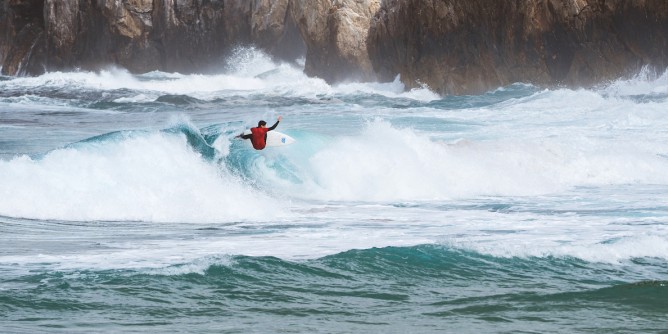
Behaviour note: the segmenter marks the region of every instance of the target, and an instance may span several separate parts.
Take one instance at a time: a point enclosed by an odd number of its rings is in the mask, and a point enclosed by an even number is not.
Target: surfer
[[[237,136],[239,138],[246,139],[250,139],[253,146],[256,150],[261,150],[265,148],[267,136],[267,132],[275,129],[283,117],[279,116],[276,122],[272,127],[267,128],[265,120],[260,120],[257,127],[251,128],[251,133],[244,135],[243,133]]]

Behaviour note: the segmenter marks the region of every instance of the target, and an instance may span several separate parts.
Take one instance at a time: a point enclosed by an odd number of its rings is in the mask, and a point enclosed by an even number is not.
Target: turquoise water
[[[628,267],[634,265],[643,267],[657,278],[667,273],[665,263],[649,260],[636,260],[626,266],[596,265],[574,259],[540,258],[504,259],[430,245],[409,247],[390,247],[348,251],[307,261],[287,261],[274,257],[229,256],[212,260],[212,264],[190,273],[182,266],[142,273],[126,270],[117,270],[31,273],[3,281],[12,293],[4,294],[1,300],[7,314],[5,328],[21,331],[31,328],[61,328],[71,330],[160,331],[181,330],[239,332],[291,331],[304,332],[355,332],[364,331],[389,332],[477,332],[516,331],[539,332],[564,330],[602,332],[605,328],[620,332],[659,332],[665,329],[665,293],[667,281],[649,280]]]
[[[668,76],[646,72],[590,90],[548,89],[519,83],[477,96],[439,97],[426,87],[405,92],[400,82],[330,85],[302,74],[301,69],[274,63],[260,53],[250,49],[234,68],[223,68],[219,74],[189,75],[157,72],[134,76],[121,69],[92,72],[49,73],[35,78],[1,78],[0,85],[0,324],[5,332],[156,332],[439,333],[522,332],[665,333],[668,320],[668,141]],[[271,124],[279,114],[284,118],[277,129],[298,139],[294,145],[257,152],[233,137],[262,118]]]

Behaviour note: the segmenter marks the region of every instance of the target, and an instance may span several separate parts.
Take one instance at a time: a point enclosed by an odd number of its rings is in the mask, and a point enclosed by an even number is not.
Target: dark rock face
[[[303,57],[306,53],[306,46],[300,32],[296,22],[291,14],[293,5],[291,0],[263,0],[256,3],[256,7],[251,16],[251,35],[252,43],[279,59],[286,61],[293,61],[298,58]]]
[[[354,80],[371,80],[375,78],[366,47],[366,40],[371,19],[380,6],[380,0],[292,0],[292,15],[297,23],[307,47],[305,70],[306,74],[322,78],[329,82],[336,82]]]
[[[118,65],[136,73],[157,70],[187,73],[216,71],[236,47],[254,45],[278,59],[290,61],[305,55],[305,73],[333,82],[352,80],[393,80],[398,73],[408,88],[423,84],[442,94],[462,94],[477,93],[515,82],[525,82],[545,86],[587,86],[636,72],[641,66],[650,65],[662,71],[668,66],[668,1],[661,0],[131,0],[2,0],[0,7],[0,63],[4,75],[37,75],[45,71],[81,69],[94,70],[109,65]]]
[[[261,0],[115,0],[5,0],[0,13],[0,33],[4,36],[0,46],[0,61],[4,64],[2,73],[11,75],[39,74],[46,70],[96,69],[109,65],[119,65],[133,72],[145,72],[155,70],[174,71],[187,73],[210,70],[220,67],[231,51],[238,46],[254,44],[283,60],[284,56],[292,60],[305,53],[304,43],[299,36],[296,24],[287,13],[288,0],[269,1]],[[29,56],[27,49],[37,45],[42,52],[40,57]],[[26,66],[27,62],[36,66]]]
[[[119,65],[133,72],[143,72],[158,70],[188,73],[202,71],[210,72],[221,66],[229,54],[238,46],[254,45],[280,60],[293,61],[306,55],[306,73],[323,78],[331,82],[348,79],[369,79],[373,77],[366,49],[366,39],[369,21],[379,6],[379,0],[115,0],[6,0],[1,15],[12,19],[4,21],[6,43],[0,44],[0,60],[4,65],[2,73],[12,75],[39,74],[46,70],[96,69],[109,65]],[[28,49],[34,45],[39,45],[42,57],[28,57]],[[30,41],[18,35],[17,28],[30,34]],[[36,66],[17,68],[28,61]]]
[[[15,74],[25,74],[42,73],[44,70],[40,63],[44,58],[44,37],[45,33],[44,26],[41,16],[44,0],[5,0],[0,6],[0,65],[2,65],[2,73]]]
[[[511,0],[497,1],[491,0],[469,1],[445,0],[384,0],[370,27],[368,41],[369,55],[375,70],[382,79],[389,80],[399,73],[403,82],[410,86],[423,83],[443,94],[460,94],[477,93],[515,82],[526,82],[541,85],[587,86],[635,72],[643,65],[652,65],[663,71],[668,63],[668,2],[661,0],[545,0],[541,1]]]

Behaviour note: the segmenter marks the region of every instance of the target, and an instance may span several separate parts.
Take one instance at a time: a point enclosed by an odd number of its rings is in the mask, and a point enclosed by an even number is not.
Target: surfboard
[[[296,140],[290,136],[286,134],[282,133],[278,131],[274,130],[267,132],[266,147],[272,147],[289,145],[295,142]],[[250,134],[251,132],[250,130],[246,130],[243,134]],[[248,143],[252,145],[252,144],[249,139]]]

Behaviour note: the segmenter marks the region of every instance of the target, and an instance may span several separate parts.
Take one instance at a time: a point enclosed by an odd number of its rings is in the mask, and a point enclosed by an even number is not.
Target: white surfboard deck
[[[285,134],[278,131],[274,130],[267,132],[266,147],[272,147],[289,145],[295,142],[296,140],[288,135]],[[248,130],[244,131],[244,134],[250,134],[251,132],[249,128]],[[252,145],[249,139],[248,143]]]

